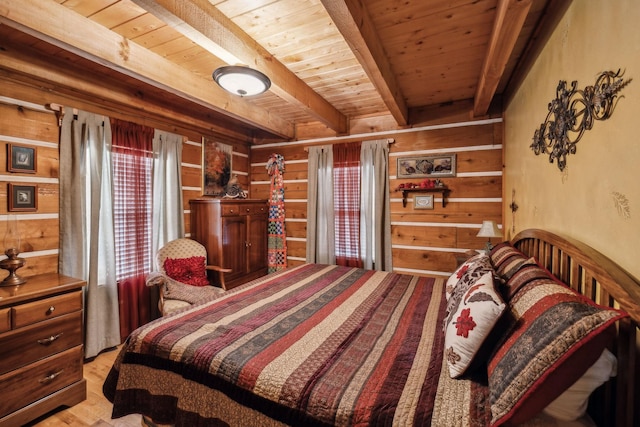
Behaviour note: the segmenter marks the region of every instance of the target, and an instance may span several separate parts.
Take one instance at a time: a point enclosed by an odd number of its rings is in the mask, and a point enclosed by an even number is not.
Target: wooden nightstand
[[[0,287],[0,389],[5,391],[4,398],[0,400],[0,426],[11,426],[22,425],[60,406],[72,406],[86,399],[86,382],[83,377],[83,292],[84,281],[52,273],[28,277],[25,284],[13,287]]]

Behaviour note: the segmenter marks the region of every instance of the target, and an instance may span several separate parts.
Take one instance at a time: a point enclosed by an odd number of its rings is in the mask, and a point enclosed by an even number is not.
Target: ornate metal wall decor
[[[566,166],[567,154],[576,154],[576,145],[586,130],[590,130],[595,120],[605,120],[610,117],[617,103],[616,99],[619,91],[629,83],[631,79],[623,80],[621,75],[625,74],[619,70],[617,72],[609,71],[602,72],[597,78],[594,86],[588,86],[583,90],[577,89],[577,81],[573,81],[568,89],[566,81],[560,80],[556,90],[556,98],[549,103],[548,108],[549,112],[545,120],[534,133],[533,142],[530,147],[537,156],[542,153],[549,154],[549,163],[557,161],[557,165],[562,172]]]

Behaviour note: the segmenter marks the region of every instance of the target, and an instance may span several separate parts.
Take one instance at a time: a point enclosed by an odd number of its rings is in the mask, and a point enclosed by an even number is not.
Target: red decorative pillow
[[[187,258],[166,258],[164,262],[164,269],[166,274],[171,278],[179,282],[195,286],[207,286],[210,284],[206,274],[205,257],[199,256],[194,256]]]

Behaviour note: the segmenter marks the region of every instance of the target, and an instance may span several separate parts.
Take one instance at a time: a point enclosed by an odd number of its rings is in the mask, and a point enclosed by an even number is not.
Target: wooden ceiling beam
[[[137,4],[171,26],[176,30],[214,55],[231,65],[242,64],[256,69],[266,74],[272,82],[271,91],[281,98],[297,106],[339,134],[347,133],[348,122],[346,117],[305,83],[207,0],[132,0]]]
[[[211,110],[224,114],[239,121],[288,139],[294,138],[294,125],[225,91],[207,79],[196,76],[174,63],[148,50],[104,27],[85,18],[79,14],[69,12],[67,8],[54,1],[26,0],[3,0],[0,6],[0,23],[10,26],[79,56],[193,102]]]
[[[381,95],[385,104],[400,127],[408,124],[409,111],[403,94],[398,84],[385,51],[362,0],[321,0],[323,5],[349,45],[354,54]]]
[[[479,79],[475,96],[473,113],[476,117],[486,115],[505,68],[523,26],[532,4],[532,0],[499,0],[491,37]]]
[[[133,88],[98,73],[79,73],[72,65],[62,60],[51,59],[39,52],[24,46],[19,46],[3,43],[0,53],[0,78],[32,86],[49,95],[42,103],[54,102],[126,120],[138,119],[143,124],[173,132],[180,133],[180,129],[195,129],[205,134],[223,135],[244,141],[251,137],[251,132],[240,125],[225,117],[226,123],[214,117],[212,111],[195,107],[184,109],[186,103],[180,102],[179,106],[172,102],[165,104],[154,102],[157,98],[140,87]]]

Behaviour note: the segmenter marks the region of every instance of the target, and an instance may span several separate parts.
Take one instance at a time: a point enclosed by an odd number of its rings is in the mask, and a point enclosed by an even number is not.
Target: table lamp
[[[491,238],[502,238],[502,232],[498,227],[495,221],[491,221],[485,220],[482,225],[476,237],[484,237],[488,238],[487,242],[485,246],[485,250],[488,254],[493,247],[491,243]]]

